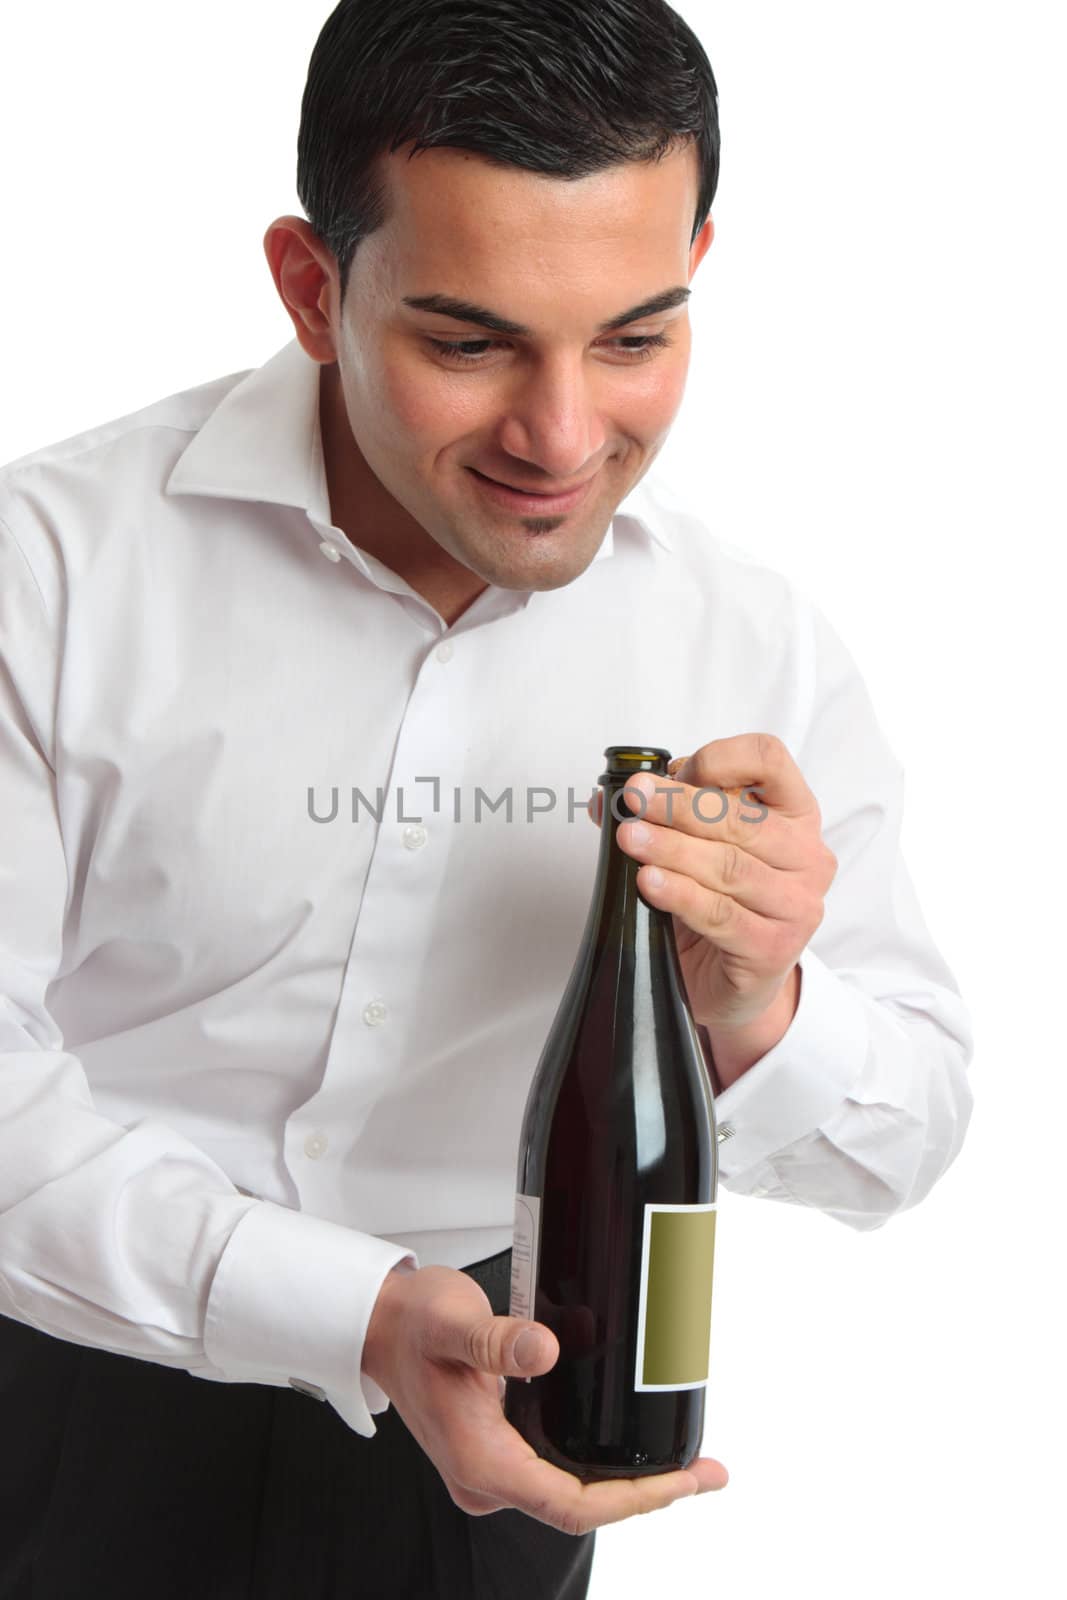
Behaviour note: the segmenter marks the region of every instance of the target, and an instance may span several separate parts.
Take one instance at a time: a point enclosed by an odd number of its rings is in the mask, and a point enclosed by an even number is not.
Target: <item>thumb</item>
[[[555,1335],[544,1325],[508,1316],[494,1316],[455,1326],[451,1342],[453,1347],[439,1353],[482,1371],[501,1376],[526,1376],[545,1372],[555,1364],[559,1354],[559,1346]]]

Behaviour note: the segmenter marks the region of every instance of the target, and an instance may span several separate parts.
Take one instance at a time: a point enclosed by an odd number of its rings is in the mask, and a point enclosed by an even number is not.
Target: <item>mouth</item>
[[[515,512],[542,517],[565,514],[577,508],[587,496],[597,474],[576,488],[566,493],[542,493],[516,488],[493,479],[473,468],[468,468],[476,482],[485,494],[496,503]]]

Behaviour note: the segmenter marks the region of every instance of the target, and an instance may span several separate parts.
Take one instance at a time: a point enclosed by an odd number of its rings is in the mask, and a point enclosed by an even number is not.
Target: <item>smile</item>
[[[515,511],[536,515],[553,515],[566,513],[576,508],[587,495],[597,474],[575,489],[563,494],[519,490],[490,478],[470,467],[472,475],[484,493],[498,504]]]

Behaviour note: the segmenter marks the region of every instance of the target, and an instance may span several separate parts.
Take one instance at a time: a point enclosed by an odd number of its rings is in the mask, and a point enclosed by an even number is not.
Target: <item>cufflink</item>
[[[319,1401],[325,1402],[326,1396],[325,1391],[318,1386],[290,1376],[288,1381],[291,1387],[297,1391]]]
[[[730,1137],[734,1135],[734,1127],[726,1121],[718,1126],[717,1132],[718,1142],[722,1142]]]

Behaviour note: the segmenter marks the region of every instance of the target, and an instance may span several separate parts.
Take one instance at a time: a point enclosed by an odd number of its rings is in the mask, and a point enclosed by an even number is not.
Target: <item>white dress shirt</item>
[[[201,1378],[311,1387],[366,1437],[388,1398],[360,1369],[365,1330],[383,1277],[397,1262],[464,1266],[511,1246],[519,1130],[528,1087],[575,957],[592,889],[600,833],[585,811],[608,745],[636,741],[688,754],[711,739],[758,730],[780,735],[816,796],[838,868],[821,925],[802,956],[799,1009],[784,1039],[716,1100],[725,1188],[817,1208],[855,1229],[872,1229],[923,1198],[958,1153],[970,1116],[971,1028],[956,983],[927,932],[899,847],[904,780],[852,659],[818,608],[791,582],[716,536],[652,471],[620,507],[592,564],[556,592],[485,591],[452,627],[385,564],[355,547],[332,522],[318,420],[319,368],[293,340],[261,368],[220,378],[21,458],[0,473],[0,1312],[64,1339],[189,1370]]]

